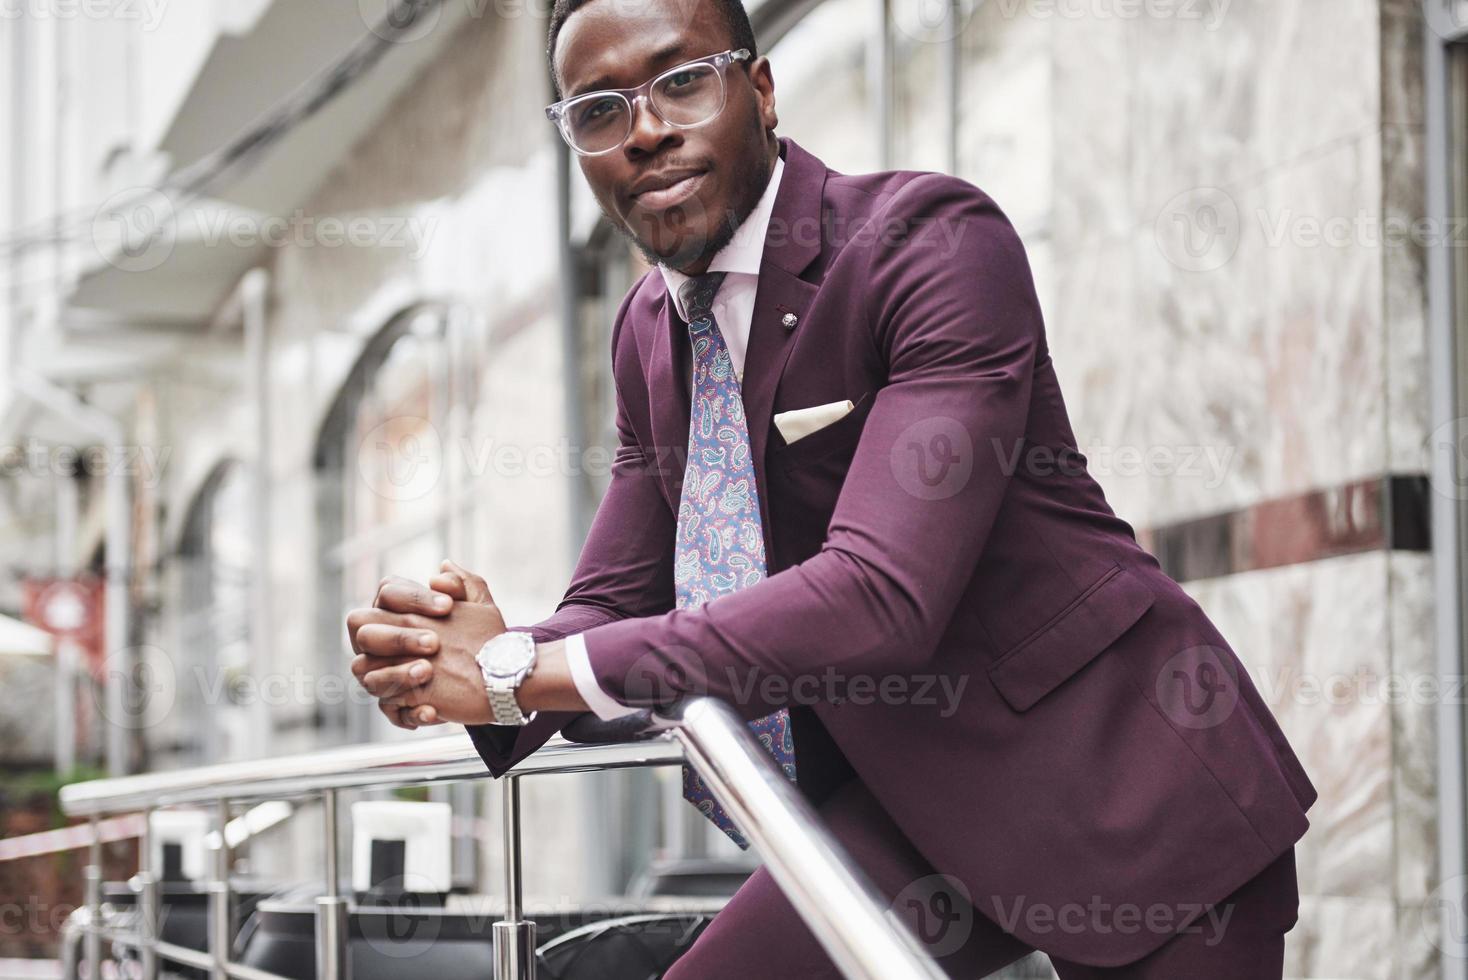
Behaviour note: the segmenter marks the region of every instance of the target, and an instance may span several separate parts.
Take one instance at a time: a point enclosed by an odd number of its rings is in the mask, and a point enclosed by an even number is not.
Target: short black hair
[[[758,53],[754,32],[741,0],[705,0],[714,4],[730,31],[733,51],[746,47],[750,53],[749,63],[758,57]],[[570,15],[595,0],[556,0],[549,19],[547,57],[555,101],[562,97],[560,81],[556,74],[554,61],[555,49],[559,33]]]

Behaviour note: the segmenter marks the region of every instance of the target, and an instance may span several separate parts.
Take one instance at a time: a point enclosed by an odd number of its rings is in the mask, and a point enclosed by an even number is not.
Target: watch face
[[[498,676],[512,676],[529,664],[530,654],[525,645],[519,642],[494,643],[485,654],[485,663],[491,673]]]

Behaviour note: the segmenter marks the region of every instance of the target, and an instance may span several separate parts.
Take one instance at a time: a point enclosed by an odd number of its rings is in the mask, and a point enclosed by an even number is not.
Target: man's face
[[[701,273],[754,207],[766,185],[779,148],[769,133],[777,125],[772,77],[767,59],[761,58],[745,67],[737,63],[723,72],[728,97],[723,110],[708,123],[692,129],[678,129],[660,120],[645,101],[638,104],[632,132],[620,147],[599,156],[578,156],[581,169],[605,216],[636,244],[650,263],[663,263],[689,274]],[[726,23],[709,0],[602,0],[583,7],[567,19],[556,42],[555,63],[564,98],[606,88],[634,88],[668,68],[729,49],[733,45]]]

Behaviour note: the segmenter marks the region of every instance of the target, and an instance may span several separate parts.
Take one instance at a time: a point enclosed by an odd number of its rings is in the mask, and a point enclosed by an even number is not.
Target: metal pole
[[[868,82],[872,97],[872,109],[875,116],[879,169],[888,169],[892,166],[893,154],[892,135],[893,87],[892,48],[890,31],[891,17],[891,0],[872,0],[872,33],[869,40]]]
[[[140,935],[141,980],[157,980],[159,967],[157,944],[161,930],[159,900],[159,887],[152,863],[152,808],[143,812],[143,825],[138,841],[138,859],[139,869],[134,880]]]
[[[961,0],[949,0],[945,11],[947,36],[944,40],[943,53],[943,72],[945,79],[945,100],[947,139],[946,151],[948,172],[958,176],[960,160],[961,77],[963,12],[960,7]]]
[[[137,651],[131,649],[131,610],[129,602],[129,571],[131,563],[131,540],[130,479],[125,466],[110,466],[105,479],[106,493],[104,628],[109,666],[103,677],[107,722],[104,727],[108,776],[117,777],[129,772],[129,749],[136,723],[128,709],[136,693],[130,690],[137,661]],[[119,426],[114,447],[125,446],[125,438]]]
[[[86,973],[90,980],[101,980],[101,934],[102,920],[101,889],[103,877],[99,819],[95,815],[90,819],[91,839],[89,846],[89,862],[84,872],[84,900],[89,912],[87,931],[84,940]]]
[[[502,830],[506,908],[504,920],[494,923],[492,928],[495,962],[495,980],[535,980],[535,922],[523,919],[521,860],[519,778],[508,774],[503,780],[503,825]]]
[[[945,975],[913,936],[887,911],[888,903],[820,822],[807,801],[775,766],[734,710],[722,702],[706,697],[685,702],[676,713],[682,724],[674,731],[688,757],[738,828],[763,857],[777,884],[841,972],[849,980],[945,980]]]
[[[555,184],[559,255],[559,321],[562,350],[562,386],[567,440],[577,454],[585,453],[589,437],[585,423],[580,353],[580,250],[573,239],[572,170],[571,151],[562,139],[554,138]],[[568,559],[573,568],[589,529],[589,513],[592,501],[587,475],[577,465],[569,481],[570,535]]]
[[[216,827],[218,838],[213,863],[213,872],[208,887],[208,948],[213,964],[211,971],[212,980],[230,980],[227,967],[233,938],[231,901],[229,879],[229,851],[226,835],[230,809],[229,800],[222,798],[217,803]]]
[[[317,980],[350,980],[350,965],[348,939],[348,912],[346,899],[340,895],[338,858],[339,846],[339,829],[337,811],[337,792],[329,789],[322,795],[323,813],[325,883],[324,894],[317,898],[315,928]]]
[[[1462,468],[1460,402],[1456,366],[1460,358],[1452,251],[1440,245],[1426,249],[1429,324],[1430,422],[1434,436],[1429,467],[1434,493],[1430,496],[1435,595],[1434,638],[1438,676],[1449,682],[1464,675],[1462,488],[1468,475]],[[1455,137],[1465,126],[1453,117],[1452,64],[1449,47],[1433,30],[1426,30],[1425,34],[1425,147],[1427,216],[1447,228],[1450,214],[1466,202],[1455,200],[1453,164]],[[1438,875],[1443,884],[1459,879],[1468,869],[1468,841],[1463,830],[1468,808],[1464,749],[1465,721],[1461,704],[1449,697],[1436,707],[1437,750]],[[1468,964],[1459,956],[1461,939],[1448,940],[1461,908],[1454,897],[1445,894],[1439,903],[1444,933],[1438,967],[1444,980],[1468,979]],[[1459,165],[1465,151],[1458,145]]]
[[[54,693],[55,745],[55,770],[64,780],[76,768],[76,681],[80,659],[75,640],[68,637],[57,640],[55,655]],[[76,478],[69,472],[54,478],[57,517],[55,566],[61,575],[74,577],[76,573],[77,531],[80,521],[79,493]]]
[[[275,669],[271,656],[275,646],[270,633],[274,620],[272,613],[272,556],[271,401],[269,383],[269,348],[268,325],[269,273],[258,267],[248,271],[240,282],[240,307],[245,349],[247,388],[252,411],[253,459],[250,471],[251,501],[250,526],[254,536],[250,593],[249,630],[252,668],[258,681]],[[269,699],[257,696],[251,707],[255,722],[252,732],[252,746],[257,758],[270,755],[271,723]]]
[[[55,730],[54,734],[55,772],[64,779],[68,778],[76,767],[76,730],[77,726],[76,695],[79,658],[75,641],[68,637],[63,637],[57,640],[55,648],[53,697]]]

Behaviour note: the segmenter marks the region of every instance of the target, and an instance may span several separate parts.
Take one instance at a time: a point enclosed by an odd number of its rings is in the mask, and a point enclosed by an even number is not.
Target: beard
[[[614,229],[638,250],[649,265],[664,265],[679,271],[692,267],[703,267],[730,242],[758,203],[773,173],[773,160],[767,164],[765,152],[750,152],[737,156],[732,171],[734,185],[742,189],[741,199],[725,210],[709,228],[707,235],[687,235],[671,254],[660,253],[655,246],[607,211],[603,205],[600,209]],[[656,220],[661,228],[671,229],[687,216],[686,205],[677,205],[661,213]],[[761,151],[766,147],[765,132],[761,128],[758,146]]]

